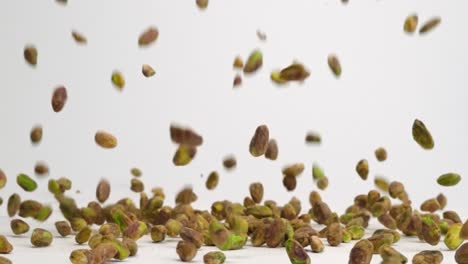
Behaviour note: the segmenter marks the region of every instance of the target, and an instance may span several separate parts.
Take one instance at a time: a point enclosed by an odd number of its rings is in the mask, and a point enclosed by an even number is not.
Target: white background
[[[129,189],[131,167],[140,167],[147,190],[155,186],[164,187],[170,205],[175,193],[187,184],[192,185],[199,197],[195,207],[206,208],[215,200],[227,199],[241,201],[247,195],[250,182],[261,181],[265,186],[265,198],[285,203],[295,195],[303,201],[306,210],[308,193],[315,188],[311,176],[311,164],[316,161],[323,167],[330,181],[330,186],[321,196],[340,214],[356,196],[373,188],[373,176],[379,174],[404,183],[416,208],[423,201],[444,191],[449,200],[448,209],[458,210],[464,220],[468,212],[466,201],[467,180],[463,180],[456,187],[446,188],[437,185],[436,178],[447,171],[467,175],[468,133],[467,112],[468,51],[466,1],[402,1],[353,1],[343,6],[340,1],[272,0],[238,1],[212,1],[206,11],[200,11],[193,1],[70,0],[66,7],[51,1],[1,0],[0,5],[0,123],[0,167],[8,176],[8,184],[0,193],[5,201],[13,191],[24,197],[53,203],[53,198],[47,191],[47,178],[39,180],[40,187],[32,194],[23,193],[15,184],[15,176],[22,171],[33,176],[33,165],[39,160],[47,161],[51,169],[50,178],[69,177],[73,182],[73,195],[82,206],[93,199],[97,182],[104,177],[112,181],[111,203],[125,196],[137,198]],[[171,160],[176,147],[169,139],[169,125],[174,122],[192,127],[205,138],[194,162],[185,167],[174,167]],[[272,137],[278,141],[280,152],[278,161],[250,157],[248,145],[255,129],[259,124],[268,124]],[[260,48],[264,55],[264,64],[260,72],[245,78],[241,88],[232,90],[232,82],[236,72],[232,68],[233,57],[240,55],[245,59],[254,48]],[[293,83],[282,88],[272,84],[269,78],[270,71],[289,65],[294,59],[304,63],[312,74],[303,84]],[[414,12],[418,13],[421,23],[434,16],[442,16],[442,24],[427,36],[406,35],[402,29],[404,18]],[[431,151],[422,150],[412,139],[411,128],[414,118],[422,119],[435,137],[435,148]],[[305,162],[306,168],[294,193],[287,193],[282,184],[281,167],[294,162]],[[284,263],[286,257],[283,251],[247,250],[232,253],[231,263],[251,263],[272,257]],[[43,261],[55,253],[57,263],[63,263],[74,243],[70,239],[58,241],[55,248],[41,249]],[[118,136],[119,146],[112,150],[101,149],[94,142],[94,133],[102,128]],[[53,113],[50,103],[52,91],[59,85],[67,86],[69,98],[63,112]],[[345,263],[349,251],[326,248],[329,252],[313,258],[313,263]],[[137,38],[149,26],[159,27],[160,38],[148,48],[139,48]],[[25,238],[11,238],[19,244],[10,257],[16,263],[28,263],[29,241]],[[32,68],[23,61],[23,47],[33,43],[39,50],[38,67]],[[341,60],[343,73],[340,79],[334,78],[327,66],[327,55],[335,52]],[[355,164],[362,158],[369,159],[371,171],[369,181],[363,182],[354,171]],[[30,128],[36,124],[43,124],[44,136],[40,146],[33,147],[29,140]],[[217,169],[222,176],[217,190],[207,191],[204,186],[207,173]],[[305,146],[304,137],[308,130],[319,131],[324,141],[321,146]],[[113,70],[121,70],[128,84],[119,92],[109,80]],[[239,162],[236,171],[228,172],[222,168],[222,158],[233,153]],[[388,149],[388,160],[378,164],[372,152],[381,145]],[[70,36],[73,28],[88,37],[88,45],[78,46]],[[141,73],[142,63],[151,64],[158,73],[148,80]],[[398,246],[410,259],[416,251],[411,241]],[[134,263],[153,263],[160,255],[151,255],[151,259],[137,258]],[[256,35],[257,28],[267,34],[267,42],[260,42]],[[176,259],[174,245],[167,250],[168,258]],[[11,234],[5,217],[1,234]],[[417,243],[418,251],[432,247]],[[7,215],[3,204],[0,215]]]

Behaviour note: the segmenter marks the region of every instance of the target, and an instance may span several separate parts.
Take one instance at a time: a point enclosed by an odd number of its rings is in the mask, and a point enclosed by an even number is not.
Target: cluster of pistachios
[[[155,244],[164,241],[166,237],[181,238],[176,248],[176,253],[183,262],[194,260],[201,246],[214,246],[221,250],[207,253],[203,258],[205,263],[223,263],[226,257],[221,251],[242,249],[249,242],[254,247],[284,247],[291,263],[311,263],[306,247],[314,253],[320,253],[325,250],[323,239],[332,247],[353,241],[357,241],[349,255],[349,263],[369,263],[375,254],[380,254],[383,263],[405,263],[409,260],[395,248],[394,244],[400,240],[401,234],[418,237],[421,241],[436,246],[442,239],[448,250],[456,250],[456,263],[466,263],[468,246],[462,242],[468,238],[468,220],[464,224],[456,211],[444,211],[440,216],[436,212],[444,209],[448,199],[442,194],[422,202],[419,211],[414,208],[403,184],[397,181],[388,182],[384,179],[376,178],[376,184],[381,191],[373,190],[355,197],[353,204],[346,209],[345,213],[340,215],[332,210],[316,191],[311,192],[309,198],[311,207],[305,214],[300,199],[292,198],[287,204],[279,205],[273,200],[264,200],[264,187],[259,181],[249,185],[249,194],[242,203],[231,202],[226,200],[213,202],[210,211],[196,209],[191,206],[198,198],[191,187],[184,188],[176,195],[174,208],[164,204],[166,197],[162,189],[154,188],[151,196],[146,193],[140,180],[134,177],[130,189],[141,194],[138,205],[128,198],[123,198],[114,204],[104,204],[110,195],[111,185],[107,180],[101,180],[96,189],[96,201],[90,201],[86,207],[79,207],[75,201],[65,194],[71,189],[71,182],[68,178],[49,179],[49,190],[55,197],[65,220],[54,223],[57,231],[62,236],[74,235],[77,244],[88,244],[90,249],[76,249],[70,255],[70,262],[75,263],[104,263],[113,259],[122,260],[137,254],[138,248],[137,241],[148,234]],[[17,214],[22,218],[33,218],[40,221],[46,221],[52,212],[50,207],[33,200],[22,201],[18,194],[13,194],[8,200],[8,213],[12,218]],[[171,134],[173,141],[180,144],[200,145],[203,139],[191,130],[172,127]],[[292,190],[295,186],[295,179],[305,170],[302,162],[283,167],[285,187]],[[258,156],[264,154],[265,144],[268,140],[268,130],[261,126],[253,138],[250,150]],[[36,247],[47,247],[54,241],[50,231],[38,228],[31,233],[31,244]],[[423,251],[414,256],[413,263],[441,263],[444,257],[440,251]],[[17,218],[10,221],[13,234],[22,235],[30,231],[27,221]],[[370,236],[365,238],[365,231],[373,216],[385,227],[376,231]],[[24,190],[30,190],[34,180],[20,173],[18,183]],[[14,248],[4,236],[0,236],[0,253],[10,253]],[[320,189],[319,181],[326,178],[322,169],[314,163],[312,174]],[[220,175],[213,171],[206,182],[208,189],[215,188]],[[360,160],[356,169],[360,175],[368,174],[366,162]],[[325,227],[317,232],[311,225],[312,220]],[[142,172],[134,167],[130,172],[136,177],[141,177]],[[6,182],[6,175],[2,172],[1,178]],[[93,230],[92,225],[100,226],[98,230]],[[400,203],[395,203],[392,199],[397,199]]]

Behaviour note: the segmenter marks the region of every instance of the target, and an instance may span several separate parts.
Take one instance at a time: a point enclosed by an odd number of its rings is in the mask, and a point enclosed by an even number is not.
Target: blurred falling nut
[[[249,56],[246,63],[245,63],[243,71],[245,72],[243,73],[253,73],[257,71],[263,64],[263,56],[261,51],[259,50],[254,50]]]
[[[33,46],[31,45],[29,45],[24,48],[24,57],[27,63],[31,65],[32,66],[36,66],[37,64],[38,57],[38,53],[37,49]]]
[[[356,171],[361,178],[361,179],[366,180],[368,176],[369,170],[369,165],[367,160],[363,159],[359,161],[356,166]]]
[[[249,151],[253,157],[258,157],[264,155],[268,147],[269,137],[269,130],[267,126],[265,125],[261,125],[256,128],[254,135],[251,140],[249,147]]]
[[[150,27],[144,31],[140,36],[138,40],[138,43],[140,47],[144,47],[149,45],[156,41],[159,35],[159,30],[155,27]]]
[[[330,54],[328,57],[327,61],[330,69],[331,69],[332,72],[337,78],[341,76],[342,70],[340,62],[337,56],[333,54]]]
[[[148,78],[154,76],[156,72],[155,71],[151,66],[147,64],[143,64],[142,68],[142,72],[144,76]]]
[[[419,31],[420,34],[423,35],[429,33],[429,32],[434,30],[441,22],[441,18],[439,17],[433,17],[424,23],[421,27]]]
[[[53,93],[51,102],[52,106],[54,112],[60,112],[66,104],[68,97],[66,88],[64,86],[60,86],[56,88]]]
[[[103,203],[109,198],[111,189],[110,184],[107,180],[103,179],[98,183],[96,191],[96,196],[97,200],[101,203]]]
[[[268,159],[272,160],[276,160],[278,157],[278,152],[279,152],[277,143],[275,139],[270,139],[268,143],[267,149],[265,153],[265,157]]]
[[[121,90],[124,88],[125,84],[125,78],[122,73],[118,71],[114,71],[111,76],[111,80],[115,87]]]
[[[197,3],[198,8],[202,9],[206,9],[208,6],[209,0],[196,0],[196,5]]]
[[[80,44],[86,44],[87,42],[87,41],[86,37],[82,34],[76,31],[72,31],[72,36],[75,41]]]
[[[415,119],[412,128],[412,134],[414,141],[416,141],[423,149],[430,150],[434,148],[434,141],[431,134],[423,122],[417,119]]]
[[[40,143],[41,140],[43,135],[43,130],[41,126],[39,125],[35,125],[31,130],[30,135],[30,139],[33,144],[37,144]]]
[[[102,131],[97,131],[95,135],[95,142],[100,146],[103,148],[110,149],[114,148],[117,146],[118,142],[116,137],[109,133],[101,130]]]
[[[414,33],[417,27],[418,23],[418,16],[415,14],[410,14],[405,20],[403,28],[406,33]]]

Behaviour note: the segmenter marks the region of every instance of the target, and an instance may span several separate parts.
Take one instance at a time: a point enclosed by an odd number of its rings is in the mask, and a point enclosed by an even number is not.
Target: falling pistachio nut
[[[96,132],[95,136],[95,140],[96,144],[103,148],[107,149],[111,149],[116,147],[118,143],[117,138],[108,132],[100,130]]]
[[[146,77],[148,78],[154,76],[156,72],[155,71],[151,66],[152,65],[147,64],[143,64],[142,67],[142,74]]]
[[[461,180],[461,176],[459,174],[455,173],[448,173],[441,175],[437,180],[438,184],[446,187],[453,186],[457,185]]]
[[[423,122],[417,119],[415,119],[412,128],[412,132],[413,138],[423,149],[430,150],[434,148],[434,141],[431,134]]]
[[[138,39],[138,43],[140,47],[144,47],[149,45],[156,41],[159,35],[159,31],[156,27],[150,26],[152,27],[147,28],[140,36]]]
[[[27,45],[24,49],[24,58],[28,64],[32,65],[30,66],[35,66],[37,65],[38,57],[38,52],[36,48],[32,45]]]
[[[441,22],[441,18],[439,17],[434,17],[428,20],[423,24],[422,25],[419,31],[420,34],[423,35],[429,33],[429,32],[434,30]]]
[[[269,140],[269,130],[267,126],[265,125],[261,125],[256,128],[255,133],[251,140],[249,147],[249,150],[252,156],[257,157],[264,155],[267,149]]]
[[[411,14],[405,19],[403,28],[406,33],[414,33],[417,27],[418,23],[418,15],[414,14]]]
[[[243,73],[253,73],[257,71],[263,64],[263,56],[261,51],[259,50],[254,50],[249,56],[246,63],[245,63],[243,71],[245,72]]]

